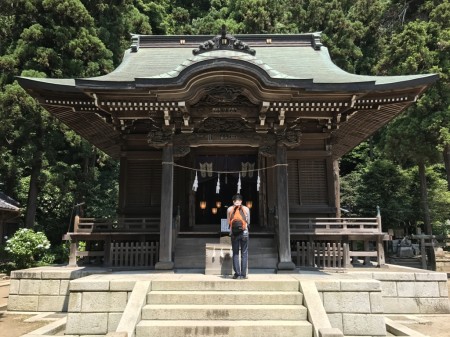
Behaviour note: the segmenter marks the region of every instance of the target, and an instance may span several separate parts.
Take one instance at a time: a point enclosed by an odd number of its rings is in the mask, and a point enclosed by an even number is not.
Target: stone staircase
[[[299,291],[298,282],[257,279],[257,275],[251,276],[248,280],[235,280],[228,278],[217,281],[180,280],[170,281],[152,281],[152,291],[147,294],[147,303],[142,310],[141,320],[136,327],[136,337],[166,336],[164,337],[194,336],[279,337],[313,337],[312,325],[307,321],[307,310],[303,305],[303,296]]]
[[[205,266],[205,244],[210,243],[219,243],[220,238],[177,238],[174,257],[175,269],[200,269],[204,270]],[[273,238],[264,238],[254,237],[250,233],[249,252],[249,269],[276,269],[278,261],[278,254],[275,243]]]

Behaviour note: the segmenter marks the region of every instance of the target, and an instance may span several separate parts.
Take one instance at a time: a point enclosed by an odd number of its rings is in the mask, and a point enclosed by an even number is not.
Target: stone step
[[[183,254],[187,254],[196,255],[201,254],[205,255],[205,245],[203,245],[199,247],[196,245],[190,244],[184,244],[178,245],[178,242],[177,245],[175,253],[179,252],[183,252]],[[266,245],[255,245],[253,241],[251,241],[249,247],[249,253],[255,252],[277,252],[276,248],[274,246]],[[224,251],[228,250],[229,249],[224,249]],[[210,243],[215,243],[213,242],[207,242]],[[231,244],[230,246],[229,250],[230,248],[231,250]],[[219,248],[218,251],[220,252]]]
[[[178,251],[198,252],[204,251],[206,243],[207,244],[219,243],[219,240],[203,238],[196,239],[188,238],[181,239],[177,239],[175,250]],[[263,250],[267,249],[276,251],[276,247],[272,239],[252,239],[251,237],[249,247],[255,250],[261,249]]]
[[[311,323],[304,321],[291,321],[285,320],[281,321],[247,320],[215,320],[197,320],[193,321],[189,320],[170,321],[142,320],[136,327],[136,337],[172,337],[213,336],[218,337],[222,336],[237,337],[251,337],[312,337],[313,333]]]
[[[416,258],[390,258],[388,261],[388,263],[395,265],[412,268],[422,269],[422,264],[420,259]]]
[[[257,256],[264,255],[270,257],[277,255],[277,251],[272,248],[267,247],[265,248],[255,248],[251,247],[249,250],[249,258],[259,257]],[[184,251],[178,250],[175,254],[175,259],[181,259],[195,257],[200,258],[205,256],[205,249],[201,250],[203,251],[197,250],[188,250]],[[215,252],[216,257],[219,257],[221,253],[225,254],[232,253],[231,249],[222,249],[224,250],[217,249]],[[180,252],[182,255],[180,256]]]
[[[251,269],[276,269],[278,262],[278,257],[271,255],[267,255],[265,254],[261,256],[249,256],[248,261],[248,267]],[[205,261],[206,257],[187,256],[183,258],[175,259],[175,269],[205,269]],[[230,273],[232,270],[231,261],[230,263]],[[221,258],[217,254],[217,259]]]
[[[259,257],[251,258],[249,257],[248,265],[250,269],[265,269],[276,270],[278,262],[278,257],[262,258],[257,258]],[[174,268],[177,270],[184,269],[188,270],[189,269],[195,269],[201,271],[205,269],[205,258],[201,259],[192,257],[194,258],[176,259]],[[230,264],[230,272],[231,274],[232,268]]]
[[[238,305],[234,304],[228,305],[204,305],[200,304],[180,305],[169,305],[155,304],[144,306],[142,310],[142,320],[170,320],[175,318],[178,320],[239,320],[243,318],[247,320],[305,320],[307,315],[307,310],[304,306],[298,305]]]
[[[267,274],[262,277],[258,275],[249,275],[249,280],[242,280],[224,279],[220,280],[214,279],[206,279],[200,281],[193,276],[191,281],[187,275],[184,279],[176,279],[172,280],[168,279],[160,280],[156,279],[152,281],[152,291],[290,291],[299,292],[299,282],[291,279],[277,280],[269,279]]]
[[[151,291],[147,296],[147,304],[190,304],[194,303],[200,305],[216,304],[218,303],[226,305],[235,305],[240,304],[253,305],[257,304],[262,305],[301,305],[303,302],[303,295],[299,292],[287,292],[265,291],[239,291],[235,292],[211,291],[206,292],[202,291]]]

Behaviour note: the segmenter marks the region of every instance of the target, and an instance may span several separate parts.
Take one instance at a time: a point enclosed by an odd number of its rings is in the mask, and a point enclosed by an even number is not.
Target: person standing
[[[233,268],[234,272],[233,279],[247,279],[248,259],[249,230],[250,218],[250,209],[242,204],[243,198],[241,194],[237,194],[232,197],[233,205],[227,209],[227,218],[230,229],[233,255]],[[241,261],[239,261],[239,250],[241,253]]]

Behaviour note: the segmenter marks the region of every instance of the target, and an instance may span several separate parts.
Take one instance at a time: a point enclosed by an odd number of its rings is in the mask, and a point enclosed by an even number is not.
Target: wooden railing
[[[309,267],[323,269],[331,268],[336,269],[342,269],[347,267],[349,263],[349,249],[347,244],[335,243],[324,243],[296,242],[294,249],[292,252],[293,260],[297,267]]]
[[[379,217],[371,218],[302,218],[290,217],[290,229],[291,233],[312,234],[338,234],[342,235],[361,234],[376,234],[381,233],[381,222]]]
[[[74,232],[77,233],[109,232],[159,232],[160,218],[158,217],[132,218],[122,218],[117,220],[93,218],[77,218],[76,216],[74,226]]]
[[[376,258],[379,267],[385,264],[383,241],[388,238],[387,233],[382,233],[381,218],[378,214],[377,217],[371,218],[305,218],[290,216],[290,233],[294,243],[298,247],[298,245],[313,243],[315,246],[300,248],[301,252],[292,250],[292,254],[297,256],[297,263],[305,263],[310,266],[323,267],[319,262],[329,257],[329,253],[332,248],[327,246],[320,249],[316,245],[321,241],[327,241],[333,244],[346,245],[345,249],[341,246],[345,251],[345,258],[344,267],[350,266],[350,257],[356,262],[358,258],[364,258],[364,263],[369,264],[371,258]],[[309,254],[313,254],[306,263],[298,260]],[[355,248],[359,240],[363,245],[362,249],[350,250]],[[371,248],[370,242],[374,242],[376,244]],[[333,251],[331,256],[338,253]]]
[[[116,242],[111,244],[110,250],[111,266],[114,267],[143,267],[154,266],[158,260],[159,250],[159,242]]]

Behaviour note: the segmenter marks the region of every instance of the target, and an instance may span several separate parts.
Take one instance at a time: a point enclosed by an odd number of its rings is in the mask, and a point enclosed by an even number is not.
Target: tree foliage
[[[106,216],[114,213],[118,187],[118,164],[93,147],[52,117],[14,82],[16,76],[67,78],[98,76],[112,71],[121,61],[124,51],[130,44],[130,34],[218,34],[223,23],[232,34],[321,32],[323,42],[337,65],[350,72],[361,74],[396,75],[436,72],[441,78],[413,107],[341,160],[342,186],[342,206],[351,209],[352,215],[374,215],[376,206],[380,206],[385,225],[395,226],[424,221],[423,187],[418,182],[426,183],[430,222],[437,223],[448,219],[450,179],[450,0],[399,1],[394,0],[195,0],[188,2],[180,0],[97,0],[2,0],[0,5],[0,181],[2,190],[20,201],[25,211],[23,221],[44,230],[52,242],[58,241],[66,228],[74,204],[85,200],[87,215]],[[425,176],[419,179],[419,172]]]

